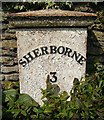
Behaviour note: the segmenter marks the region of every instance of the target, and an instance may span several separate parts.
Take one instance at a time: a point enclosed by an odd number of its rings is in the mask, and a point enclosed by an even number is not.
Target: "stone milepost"
[[[52,84],[56,84],[60,87],[60,92],[65,91],[67,91],[69,94],[72,87],[74,78],[78,78],[79,79],[85,75],[86,63],[86,57],[87,29],[85,28],[36,28],[32,29],[25,29],[17,30],[16,35],[17,35],[18,55],[19,68],[20,88],[20,92],[22,93],[26,93],[33,97],[41,106],[42,102],[41,99],[42,95],[41,92],[41,88],[45,89],[46,85],[46,81],[47,75],[50,75],[50,81]]]

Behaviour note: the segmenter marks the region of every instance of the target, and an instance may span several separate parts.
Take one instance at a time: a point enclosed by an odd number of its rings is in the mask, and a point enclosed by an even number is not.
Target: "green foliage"
[[[46,3],[44,10],[45,9],[70,9],[72,6],[72,2],[50,2]]]
[[[18,0],[18,2],[6,2],[2,2],[2,8],[4,12],[15,12],[30,11],[36,10],[49,9],[55,9],[70,10],[76,10],[74,9],[79,8],[81,12],[82,11],[83,11],[83,7],[84,8],[87,10],[84,10],[84,11],[91,12],[102,11],[104,14],[104,6],[102,2],[94,1],[96,2],[84,2],[86,3],[80,2],[71,2],[73,1],[66,2],[68,1],[64,2],[53,2],[50,0],[45,1],[47,2],[35,2],[35,0],[26,0],[26,3],[25,1],[23,2],[19,2],[20,1]],[[86,9],[87,7],[88,9]]]
[[[3,84],[3,89],[6,89],[4,90],[12,88],[20,90],[19,89],[19,82],[7,81],[3,81],[2,86]]]
[[[39,106],[29,95],[25,94],[19,94],[17,90],[13,89],[11,89],[3,91],[3,120],[8,120],[6,119],[14,120],[18,119],[21,120],[30,120],[32,116],[35,116],[33,115],[37,116],[36,110],[37,112],[39,107]]]
[[[46,79],[47,86],[45,90],[41,89],[43,95],[42,97],[43,105],[41,106],[32,99],[29,95],[25,94],[21,94],[17,91],[19,90],[12,89],[8,88],[10,89],[3,90],[3,120],[8,120],[6,119],[14,120],[18,120],[16,119],[23,120],[44,120],[42,119],[49,120],[103,120],[104,118],[104,69],[102,65],[98,64],[96,64],[96,72],[91,76],[86,76],[86,78],[83,82],[83,80],[79,80],[75,78],[73,83],[73,87],[71,91],[70,92],[70,96],[64,91],[63,93],[59,93],[59,89],[58,85],[54,84],[51,84],[49,81],[49,76],[47,76],[47,81]],[[70,100],[70,101],[68,100],[69,98]]]
[[[8,12],[13,12],[28,11],[36,10],[47,9],[65,9],[63,10],[67,9],[71,9],[72,5],[72,2],[10,2],[12,3],[8,2],[10,3],[4,2],[2,4],[3,11]]]

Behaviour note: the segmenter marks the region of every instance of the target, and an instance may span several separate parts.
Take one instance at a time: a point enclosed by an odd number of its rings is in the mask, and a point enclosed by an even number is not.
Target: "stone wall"
[[[17,54],[17,45],[16,32],[12,25],[10,24],[9,23],[9,19],[5,17],[4,17],[2,21],[2,34],[0,42],[2,45],[1,44],[0,51],[2,48],[2,53],[0,53],[0,63],[1,65],[0,80],[9,81],[18,81],[19,79],[18,63]],[[92,72],[94,67],[93,67],[96,62],[101,62],[99,63],[104,64],[104,22],[99,21],[99,19],[103,20],[101,19],[103,18],[98,16],[97,20],[92,24],[89,26],[88,27],[88,38],[87,59],[88,57],[87,64],[87,73],[91,73]]]
[[[97,3],[97,6],[92,3],[84,4],[86,3],[74,3],[73,8],[74,11],[90,12],[96,13],[97,14],[97,18],[94,23],[90,26],[88,28],[88,46],[87,51],[88,49],[87,56],[87,73],[93,73],[94,68],[94,64],[98,62],[104,65],[104,5],[101,1],[98,5]]]
[[[0,79],[2,80],[9,81],[7,80],[13,81],[17,81],[18,79],[18,72],[19,74],[18,67],[17,52],[17,42],[15,32],[14,30],[10,29],[9,22],[6,18],[2,21],[2,34],[1,39],[0,41],[1,45],[0,49],[2,49],[2,52],[0,54],[0,62],[1,66]]]

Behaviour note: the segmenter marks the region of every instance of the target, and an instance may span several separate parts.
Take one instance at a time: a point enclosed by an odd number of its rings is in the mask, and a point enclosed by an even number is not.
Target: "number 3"
[[[52,83],[57,82],[57,76],[55,76],[56,74],[56,72],[50,72],[50,75],[52,75],[52,79],[51,77],[50,82],[54,82]]]

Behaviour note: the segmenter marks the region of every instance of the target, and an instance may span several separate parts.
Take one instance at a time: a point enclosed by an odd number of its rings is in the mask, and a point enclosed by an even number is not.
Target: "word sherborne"
[[[67,47],[62,46],[56,47],[58,46],[50,46],[49,48],[46,46],[38,48],[34,50],[33,50],[25,55],[24,57],[23,55],[23,58],[19,60],[19,64],[20,64],[24,67],[33,60],[38,57],[43,56],[41,55],[54,54],[58,54],[56,53],[61,54],[62,54],[72,58],[76,60],[80,65],[84,64],[85,60],[86,61],[85,57],[81,55],[82,54],[75,52],[77,51],[72,51],[72,49]]]

